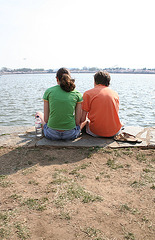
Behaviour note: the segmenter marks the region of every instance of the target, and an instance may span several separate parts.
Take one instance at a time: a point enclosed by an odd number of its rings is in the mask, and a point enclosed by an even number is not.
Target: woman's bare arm
[[[82,110],[81,103],[77,103],[76,105],[75,112],[75,119],[76,125],[80,125],[81,117]]]

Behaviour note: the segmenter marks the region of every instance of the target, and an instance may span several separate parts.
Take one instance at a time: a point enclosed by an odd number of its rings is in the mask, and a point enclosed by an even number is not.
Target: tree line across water
[[[71,72],[80,73],[84,73],[95,72],[101,70],[105,70],[111,73],[140,73],[145,74],[149,73],[151,74],[155,74],[155,68],[153,69],[149,69],[145,68],[139,69],[121,68],[122,67],[108,68],[101,68],[93,67],[87,68],[89,67],[83,67],[82,69],[78,68],[69,68]],[[26,74],[30,73],[34,74],[45,73],[54,73],[58,70],[56,69],[49,69],[45,70],[44,68],[35,68],[37,69],[25,68],[12,69],[4,67],[3,67],[0,71],[1,74]]]

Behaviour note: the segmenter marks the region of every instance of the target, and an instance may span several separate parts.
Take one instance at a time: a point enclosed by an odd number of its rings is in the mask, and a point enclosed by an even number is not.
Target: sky
[[[95,67],[101,68],[112,67],[139,68],[155,68],[155,25],[155,1],[153,0],[61,0],[0,0],[0,69],[4,67],[13,69],[26,67],[27,68],[33,68],[56,69],[62,67],[72,68]]]

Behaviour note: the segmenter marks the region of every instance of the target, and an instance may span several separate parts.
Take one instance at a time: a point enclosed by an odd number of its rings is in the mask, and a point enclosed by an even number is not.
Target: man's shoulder
[[[109,87],[108,86],[107,91],[108,91],[115,95],[118,95],[118,93],[114,90]]]
[[[90,94],[94,92],[95,90],[95,88],[91,88],[91,89],[85,91],[84,94]]]
[[[84,96],[87,96],[92,97],[97,95],[101,96],[100,95],[106,96],[104,95],[110,95],[116,97],[118,97],[118,93],[114,90],[109,87],[105,86],[99,86],[95,87],[84,92]]]

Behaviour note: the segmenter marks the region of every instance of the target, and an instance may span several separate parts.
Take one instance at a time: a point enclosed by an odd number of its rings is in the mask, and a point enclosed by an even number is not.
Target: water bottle
[[[35,127],[36,137],[41,137],[42,135],[42,122],[40,117],[38,116],[36,116],[35,121]]]

